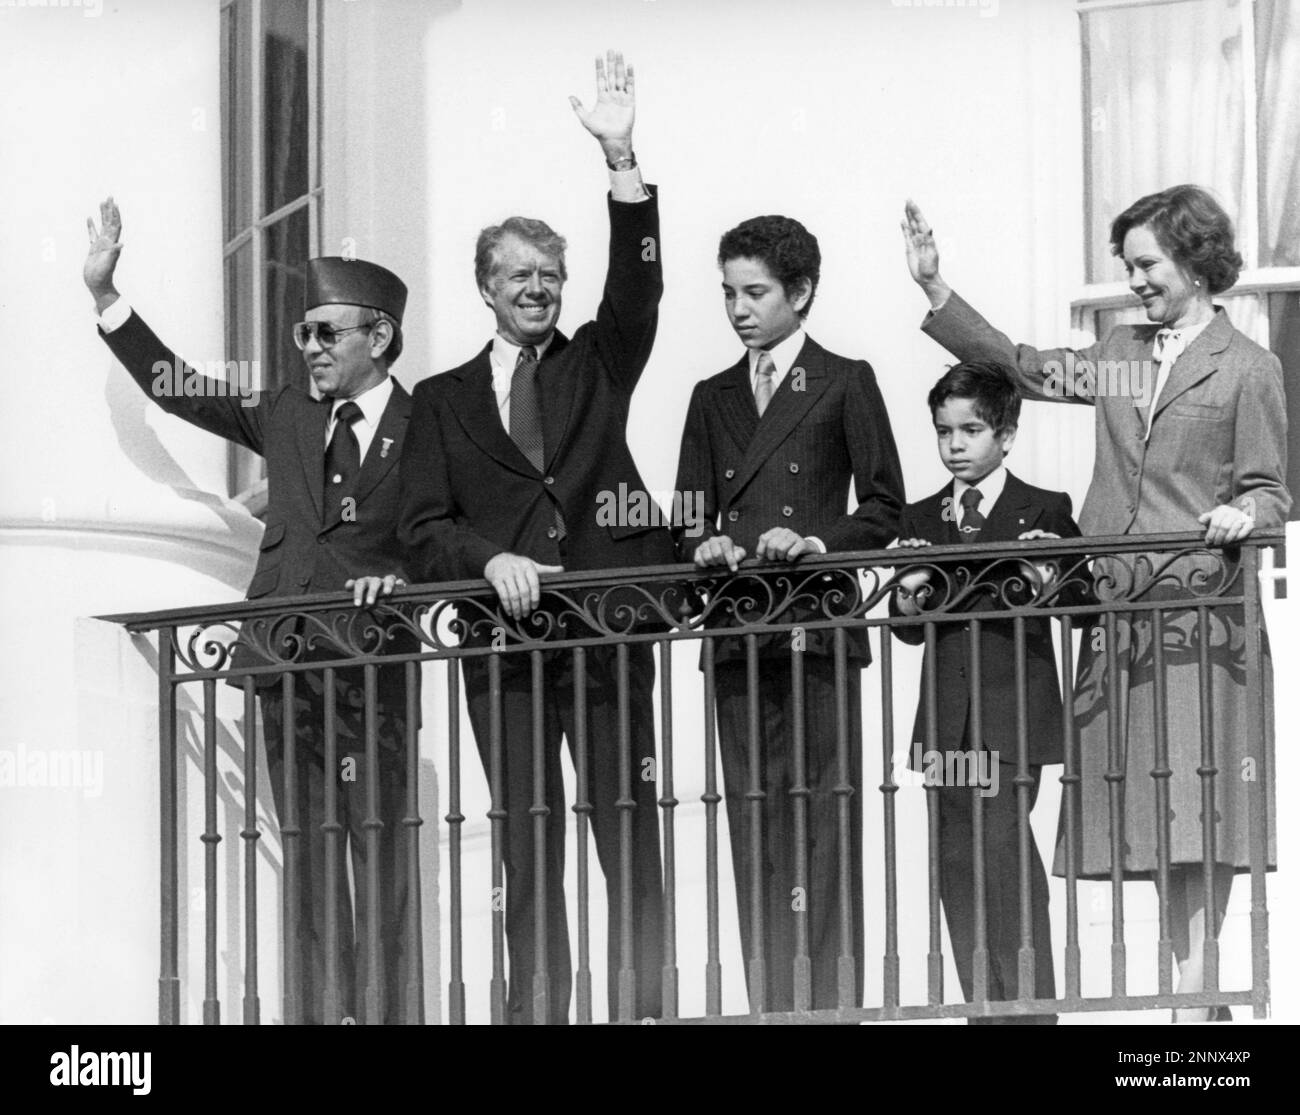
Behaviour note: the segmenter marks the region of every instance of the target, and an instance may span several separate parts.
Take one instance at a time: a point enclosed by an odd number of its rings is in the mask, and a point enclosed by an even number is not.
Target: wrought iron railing
[[[549,1002],[544,868],[532,894],[505,894],[507,802],[502,782],[502,669],[516,658],[528,659],[538,725],[549,669],[564,655],[572,677],[577,875],[576,1020],[592,1022],[589,849],[591,816],[600,805],[618,810],[621,895],[631,894],[634,797],[628,679],[630,648],[647,643],[659,653],[657,796],[662,832],[663,963],[657,971],[635,971],[631,901],[616,911],[619,952],[613,1021],[637,1021],[637,988],[655,980],[662,997],[661,1021],[824,1022],[986,1017],[1247,1004],[1262,1018],[1269,1005],[1267,871],[1272,853],[1268,757],[1271,717],[1259,582],[1260,548],[1282,544],[1281,534],[1258,534],[1233,551],[1207,548],[1196,534],[1022,542],[826,555],[785,566],[746,564],[735,575],[680,566],[553,575],[545,578],[542,607],[526,620],[510,619],[484,581],[404,587],[369,608],[353,608],[349,592],[107,617],[157,638],[161,791],[161,919],[160,1022],[180,1021],[178,856],[195,834],[205,847],[205,1023],[219,1022],[217,846],[222,839],[217,811],[217,684],[231,681],[243,693],[244,874],[243,1022],[259,1022],[256,786],[263,753],[254,743],[258,689],[270,684],[284,699],[283,751],[293,769],[295,688],[314,674],[329,695],[341,671],[356,671],[365,701],[364,776],[375,786],[381,762],[406,764],[404,871],[411,896],[404,937],[415,958],[402,1020],[420,1022],[420,868],[416,834],[425,822],[417,789],[419,676],[427,663],[445,661],[446,721],[422,726],[446,744],[445,867],[449,884],[449,1022],[466,1021],[466,984],[486,986],[492,1022],[509,1020],[506,913],[509,902],[535,903],[536,975],[528,994],[537,1019],[565,1015],[568,1005]],[[867,896],[866,916],[884,926],[880,1002],[859,1001],[850,901],[855,856],[838,856],[837,1002],[812,1009],[808,910],[794,909],[794,1010],[767,1010],[763,950],[745,958],[751,1013],[723,1015],[719,742],[714,712],[718,648],[725,644],[747,664],[751,726],[756,740],[758,662],[776,640],[788,649],[792,703],[792,831],[797,887],[808,881],[810,848],[803,702],[808,638],[820,638],[835,679],[836,837],[840,852],[850,850],[850,798],[866,794],[873,746],[881,772],[882,832],[864,834],[867,854],[884,856],[883,892]],[[908,1002],[900,981],[895,702],[915,695],[895,693],[893,632],[918,629],[931,665],[941,630],[955,623],[967,634],[971,743],[980,747],[982,625],[1010,625],[1017,683],[1015,772],[1021,923],[1018,996],[988,999],[980,794],[971,786],[976,838],[971,862],[975,899],[974,993],[970,1002],[945,1001],[935,798],[929,791],[928,930],[925,995]],[[1199,662],[1202,732],[1195,771],[1202,787],[1203,881],[1210,909],[1215,903],[1216,780],[1236,776],[1218,765],[1226,745],[1213,732],[1212,632],[1224,623],[1243,638],[1230,651],[1247,710],[1243,753],[1257,776],[1247,783],[1252,977],[1248,988],[1221,990],[1217,937],[1205,935],[1203,991],[1175,993],[1169,845],[1171,756],[1165,688],[1167,630],[1181,620],[1179,650]],[[1077,630],[1101,632],[1102,655],[1112,654],[1139,621],[1162,636],[1150,640],[1156,762],[1140,785],[1125,770],[1118,670],[1109,668],[1105,788],[1112,859],[1111,995],[1083,995],[1079,922],[1081,763],[1073,704]],[[1035,996],[1028,870],[1029,746],[1025,688],[1027,623],[1054,618],[1063,690],[1062,844],[1066,895],[1063,993],[1055,999]],[[465,971],[461,713],[460,662],[486,661],[491,728],[482,744],[490,792],[492,894],[490,973]],[[1127,994],[1124,910],[1125,811],[1139,793],[1154,796],[1159,906],[1157,993]],[[678,876],[683,854],[704,856],[706,948],[703,1015],[679,1019]],[[177,818],[178,694],[200,691],[205,815],[202,833],[180,832]],[[341,1020],[336,879],[344,852],[336,792],[325,780],[325,1021]],[[880,680],[881,723],[863,726],[862,770],[851,767],[850,640],[871,629],[875,661],[863,676]],[[705,845],[680,846],[673,762],[684,746],[703,749]],[[587,739],[585,681],[589,656],[611,646],[619,699],[617,739]],[[405,672],[405,754],[380,756],[375,709],[381,668]],[[684,742],[672,668],[674,643],[700,643],[702,686],[689,696],[699,734]],[[286,895],[302,884],[303,833],[290,791],[280,818]],[[365,824],[364,893],[371,927],[378,923],[380,819],[372,796]],[[620,793],[614,802],[592,803],[588,767],[593,745],[618,748]],[[544,863],[548,815],[540,725],[534,727],[534,798],[529,811],[538,866]],[[763,787],[756,774],[744,797],[751,816],[753,892],[761,891]],[[363,942],[371,978],[358,993],[361,1021],[379,1021],[379,944],[374,932]],[[883,607],[920,562],[932,575],[913,616]],[[297,967],[301,908],[285,898],[285,971]],[[928,664],[921,681],[929,744],[935,744],[939,679]],[[332,699],[325,702],[323,769],[336,769],[340,753]],[[754,941],[765,940],[763,904],[740,910]],[[285,980],[284,1019],[304,1019],[294,980]],[[1026,561],[1055,564],[1047,581]]]

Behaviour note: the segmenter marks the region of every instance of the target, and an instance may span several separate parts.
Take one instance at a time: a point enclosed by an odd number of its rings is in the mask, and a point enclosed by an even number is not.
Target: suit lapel
[[[459,390],[449,393],[448,402],[469,439],[504,467],[527,476],[536,476],[537,472],[510,437],[502,422],[493,388],[489,343],[475,360],[463,379]]]
[[[298,449],[307,485],[315,510],[317,522],[323,518],[324,461],[326,445],[325,434],[332,405],[331,400],[312,400],[302,407],[296,422]]]
[[[740,361],[725,373],[719,387],[718,398],[719,413],[723,425],[736,444],[743,450],[748,447],[760,422],[749,381],[749,367],[748,356],[744,355]]]
[[[351,493],[354,500],[359,503],[365,499],[399,460],[411,410],[411,397],[398,382],[394,381],[392,394],[386,406]],[[331,513],[330,527],[341,521],[341,504],[337,514]]]
[[[1225,311],[1218,307],[1212,321],[1192,342],[1175,362],[1155,407],[1156,418],[1175,399],[1218,370],[1218,357],[1228,346],[1231,340],[1233,329]]]
[[[539,368],[539,396],[541,401],[546,472],[550,472],[552,464],[560,451],[571,421],[580,386],[574,381],[572,368],[556,359],[568,344],[568,339],[557,331],[542,358]]]
[[[764,462],[789,435],[827,388],[830,379],[825,367],[823,350],[810,339],[806,339],[795,362],[774,394],[763,416],[758,420],[737,477],[736,490],[741,490],[757,472]],[[758,415],[752,394],[748,392],[747,358],[745,384],[753,413]],[[793,388],[793,380],[799,371],[803,372],[798,391]]]
[[[1003,489],[980,533],[980,542],[999,542],[1016,540],[1022,533],[1034,529],[1034,525],[1041,513],[1041,508],[1035,507],[1025,484],[1008,471]]]

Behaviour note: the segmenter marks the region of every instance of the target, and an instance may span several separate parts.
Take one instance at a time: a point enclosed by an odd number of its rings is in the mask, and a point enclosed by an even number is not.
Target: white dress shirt
[[[1145,438],[1149,440],[1151,427],[1158,401],[1178,357],[1211,322],[1213,318],[1208,321],[1175,330],[1167,326],[1158,331],[1152,355],[1159,361],[1156,380],[1147,414]],[[1181,344],[1167,359],[1160,334],[1166,329],[1181,336]]]
[[[953,483],[953,509],[959,525],[963,514],[961,500],[965,491],[973,487],[979,490],[981,498],[976,510],[987,520],[1004,489],[1007,476],[1007,471],[1004,464],[1000,464],[982,479],[973,484],[955,476]]]
[[[512,379],[522,347],[497,334],[493,339],[490,355],[493,391],[495,395],[501,422],[506,431],[510,432],[510,402]],[[553,332],[544,343],[534,346],[537,350],[539,362],[555,336]]]
[[[336,425],[338,409],[347,401],[354,401],[362,409],[362,417],[353,421],[352,429],[358,441],[361,462],[365,459],[393,390],[392,379],[386,375],[382,381],[350,400],[339,398],[334,399],[325,435],[325,445],[328,446]]]

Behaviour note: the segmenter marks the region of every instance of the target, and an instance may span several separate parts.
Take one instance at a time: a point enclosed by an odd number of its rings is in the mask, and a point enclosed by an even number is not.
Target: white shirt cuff
[[[815,536],[805,536],[805,540],[814,546],[819,553],[824,554],[828,552],[827,547],[821,539]]]
[[[611,195],[616,202],[632,203],[648,200],[650,196],[644,186],[640,168],[636,166],[624,171],[609,171]]]
[[[109,305],[99,317],[99,324],[105,333],[112,333],[123,325],[128,319],[132,312],[132,308],[125,298],[119,297],[116,301]]]

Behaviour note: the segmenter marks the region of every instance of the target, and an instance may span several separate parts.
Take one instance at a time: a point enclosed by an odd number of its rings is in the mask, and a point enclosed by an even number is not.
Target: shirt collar
[[[953,497],[955,506],[960,509],[962,496],[967,489],[977,486],[982,496],[978,509],[986,518],[1004,490],[1008,472],[1004,464],[1000,464],[993,471],[973,485],[960,478],[954,478],[953,487]]]
[[[492,357],[501,368],[508,370],[512,375],[523,346],[518,345],[504,338],[499,333],[494,335],[492,345]],[[533,346],[537,349],[539,362],[554,339],[555,334],[553,330],[543,343]]]
[[[792,368],[808,336],[800,326],[793,333],[769,350],[774,365],[774,379],[779,382]],[[758,359],[760,354],[759,350],[748,349],[750,380],[756,375]]]
[[[331,423],[336,419],[338,408],[348,401],[355,402],[361,409],[365,420],[372,428],[377,425],[391,397],[393,387],[392,378],[386,374],[380,382],[350,400],[334,399],[329,419]]]

